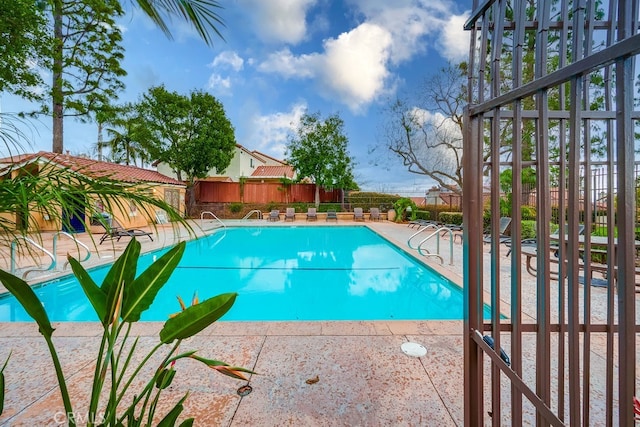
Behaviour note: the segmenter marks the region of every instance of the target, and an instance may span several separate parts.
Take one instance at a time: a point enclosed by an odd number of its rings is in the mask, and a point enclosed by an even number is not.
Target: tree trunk
[[[63,103],[62,72],[63,40],[62,42],[62,0],[54,0],[53,5],[54,31],[53,64],[52,101],[53,139],[52,148],[52,152],[57,153],[63,153],[63,120],[64,116]]]
[[[320,197],[319,192],[320,188],[318,184],[315,184],[315,204],[316,208],[318,208],[320,203]]]

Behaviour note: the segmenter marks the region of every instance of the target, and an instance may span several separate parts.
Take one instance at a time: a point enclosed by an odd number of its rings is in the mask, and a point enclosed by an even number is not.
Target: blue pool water
[[[230,228],[188,243],[183,258],[169,281],[160,292],[150,309],[143,314],[142,320],[163,321],[180,309],[176,296],[180,295],[187,305],[196,291],[200,300],[222,293],[235,292],[239,294],[235,304],[222,320],[261,321],[330,320],[414,320],[463,319],[463,297],[461,289],[431,269],[419,263],[366,227],[294,227],[272,227]],[[73,276],[36,287],[36,291],[52,321],[88,321],[97,320],[78,283]],[[30,320],[13,297],[0,297],[0,321],[23,321]],[[162,251],[141,256],[137,274],[144,270]],[[107,267],[89,271],[99,285],[107,273]]]

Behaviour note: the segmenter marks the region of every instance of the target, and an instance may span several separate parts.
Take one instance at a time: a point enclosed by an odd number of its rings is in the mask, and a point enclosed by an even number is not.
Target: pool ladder
[[[449,265],[453,265],[453,230],[446,226],[439,226],[435,224],[428,224],[423,228],[422,228],[410,236],[407,242],[407,244],[410,249],[417,250],[420,255],[427,257],[434,257],[439,259],[441,264],[444,264],[444,258],[440,253],[440,238],[443,233],[449,233]],[[428,241],[435,237],[436,241],[436,253],[431,253],[422,246]],[[423,239],[414,247],[412,244],[412,240],[417,236],[427,230],[432,230],[432,232]]]
[[[222,227],[226,228],[226,226],[213,212],[209,211],[203,211],[202,213],[201,211],[200,222],[200,226],[204,231],[204,219],[205,215],[209,215],[215,220],[220,223]]]
[[[247,213],[242,219],[244,220],[248,220],[254,213],[257,214],[257,219],[263,219],[262,211],[255,209]]]
[[[81,263],[88,260],[91,255],[91,251],[87,245],[83,243],[67,232],[60,231],[53,234],[53,246],[52,251],[49,251],[31,238],[24,236],[16,236],[11,244],[10,255],[10,272],[15,275],[19,269],[16,265],[16,252],[19,240],[23,240],[27,245],[35,248],[44,253],[51,261],[50,265],[45,268],[38,266],[25,268],[22,272],[22,278],[26,279],[28,274],[34,272],[43,272],[56,270],[58,265],[57,244],[60,236],[64,236],[69,238],[74,241],[77,247],[81,247],[85,249],[86,253],[85,257],[78,261]],[[70,262],[67,261],[63,264],[62,271],[64,271]],[[34,255],[31,256],[35,259]]]

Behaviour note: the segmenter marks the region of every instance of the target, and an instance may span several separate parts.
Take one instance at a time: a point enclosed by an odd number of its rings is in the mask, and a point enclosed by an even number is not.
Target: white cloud
[[[296,56],[291,52],[289,48],[284,48],[267,56],[267,59],[258,65],[257,69],[262,72],[278,74],[285,78],[297,77],[298,78],[310,78],[315,77],[317,68],[322,60],[321,55],[317,54],[313,54]]]
[[[220,67],[228,67],[236,71],[242,70],[244,64],[244,60],[235,52],[231,51],[224,51],[216,56],[210,65],[211,68]]]
[[[219,95],[231,95],[231,88],[232,84],[229,77],[225,78],[215,73],[210,76],[206,86],[206,88],[214,92]]]
[[[305,102],[299,102],[291,107],[288,112],[280,112],[272,114],[255,116],[252,121],[252,127],[253,131],[249,138],[250,140],[247,145],[253,147],[257,150],[265,153],[279,159],[284,159],[287,140],[290,134],[294,133],[303,114],[306,112],[307,106]]]
[[[390,52],[391,36],[384,28],[366,23],[359,26],[350,32],[341,34],[337,39],[330,39],[325,42],[325,59],[321,79],[325,87],[340,97],[345,104],[354,112],[359,111],[383,92],[385,88],[385,82],[389,75],[387,67]]]
[[[315,5],[318,0],[237,0],[238,5],[247,11],[251,16],[253,21],[253,28],[265,41],[274,42],[282,42],[292,44],[296,44],[304,40],[307,35],[307,22],[306,15],[309,9]]]
[[[441,55],[453,62],[459,62],[468,58],[470,38],[470,33],[463,30],[464,23],[466,22],[470,15],[467,11],[462,15],[451,15],[443,29],[442,35],[440,41],[441,47],[442,45]]]
[[[323,88],[322,94],[329,98],[338,98],[354,112],[358,112],[385,91],[385,83],[390,74],[387,69],[391,39],[389,33],[379,26],[365,23],[346,33],[342,33],[338,38],[325,40],[323,54],[316,53],[296,56],[287,48],[281,50],[268,56],[258,67],[258,71],[276,73],[286,78],[307,78],[316,79]]]

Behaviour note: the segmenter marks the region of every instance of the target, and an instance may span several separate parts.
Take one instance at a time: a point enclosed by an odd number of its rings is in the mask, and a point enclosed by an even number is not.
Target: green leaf
[[[183,339],[188,338],[198,333],[213,323],[225,314],[232,306],[238,293],[226,293],[211,298],[199,304],[192,306],[181,312],[174,317],[166,321],[163,328],[160,332],[160,338],[162,342],[166,344],[170,343],[176,339]]]
[[[99,319],[103,321],[106,317],[106,304],[107,296],[103,290],[98,286],[88,273],[75,258],[69,256],[68,259],[75,276],[82,287],[85,294],[92,305]]]
[[[105,316],[102,320],[103,324],[109,324],[114,314],[122,285],[123,283],[125,288],[134,282],[135,278],[137,263],[139,257],[141,245],[137,240],[132,239],[125,250],[112,266],[102,283],[101,289],[107,295],[106,304]]]
[[[0,370],[0,416],[3,412],[4,407],[5,389],[5,380],[4,371],[8,363],[10,356],[11,358],[11,353],[10,353],[1,369]]]
[[[54,330],[43,307],[41,302],[32,289],[25,281],[3,270],[0,270],[0,281],[11,294],[14,295],[20,304],[30,316],[38,324],[40,333],[46,337],[51,337]]]
[[[167,281],[179,263],[185,250],[186,242],[181,242],[158,259],[137,278],[126,287],[125,285],[123,306],[121,315],[123,320],[127,322],[135,322],[139,320],[142,312],[148,309],[153,302],[158,292]]]
[[[180,424],[180,426],[178,427],[192,427],[194,423],[194,418],[190,418],[185,420]]]
[[[187,392],[181,399],[167,415],[158,423],[157,427],[170,427],[174,426],[180,413],[182,412],[184,408],[183,404],[188,396]]]

